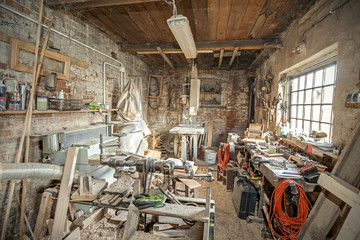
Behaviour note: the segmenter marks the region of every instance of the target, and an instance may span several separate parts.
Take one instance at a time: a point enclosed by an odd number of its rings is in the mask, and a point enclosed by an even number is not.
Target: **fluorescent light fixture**
[[[185,16],[181,15],[174,15],[169,19],[167,21],[168,25],[179,45],[186,58],[196,58],[197,52],[196,46],[194,40],[189,23],[188,19]]]

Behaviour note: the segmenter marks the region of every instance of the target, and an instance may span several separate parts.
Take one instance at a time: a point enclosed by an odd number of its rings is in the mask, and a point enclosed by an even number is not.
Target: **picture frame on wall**
[[[161,97],[162,85],[163,76],[157,75],[149,75],[148,85],[148,89],[147,94],[148,98],[159,98]]]

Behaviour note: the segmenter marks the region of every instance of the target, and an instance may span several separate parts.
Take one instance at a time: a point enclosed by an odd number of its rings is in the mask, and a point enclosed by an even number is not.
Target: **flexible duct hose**
[[[53,179],[60,180],[63,172],[63,167],[58,165],[38,163],[0,163],[0,180],[22,179],[29,178],[36,178]]]

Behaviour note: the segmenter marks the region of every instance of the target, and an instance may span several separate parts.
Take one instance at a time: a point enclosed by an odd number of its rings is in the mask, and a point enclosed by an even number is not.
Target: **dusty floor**
[[[215,201],[215,240],[224,240],[245,239],[258,240],[263,239],[261,236],[261,231],[262,225],[255,223],[246,223],[246,220],[238,218],[232,203],[232,192],[226,192],[225,185],[222,184],[222,181],[216,181],[216,180],[210,183],[206,181],[201,181],[202,187],[196,189],[195,193],[195,197],[200,198],[205,198],[206,186],[211,186],[211,196]],[[203,169],[199,169],[200,171]]]

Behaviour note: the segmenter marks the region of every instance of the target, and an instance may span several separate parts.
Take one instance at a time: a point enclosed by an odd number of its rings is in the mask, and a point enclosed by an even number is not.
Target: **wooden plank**
[[[240,48],[236,47],[233,52],[231,59],[229,63],[229,67],[231,67],[234,61],[236,56],[238,56],[238,49]]]
[[[239,28],[236,32],[236,39],[244,39],[249,38],[250,33],[257,20],[258,17],[264,6],[266,2],[266,0],[250,0],[247,6],[246,11],[244,15],[243,20],[241,24],[239,24]]]
[[[181,179],[180,177],[179,181],[185,184],[188,188],[193,189],[200,187],[201,187],[201,184],[195,180],[193,179]]]
[[[210,187],[206,187],[206,199],[205,214],[207,218],[207,220],[204,224],[203,235],[203,240],[209,240],[211,238],[210,235],[210,211],[211,207],[210,203],[211,197],[211,189]]]
[[[78,240],[82,239],[80,237],[80,228],[78,227],[70,233],[64,240]]]
[[[342,239],[351,240],[355,240],[360,238],[360,230],[359,226],[360,216],[360,212],[359,208],[352,208],[348,214],[339,233],[336,238],[336,240],[344,240]]]
[[[318,0],[314,5],[307,13],[302,16],[298,23],[300,25],[304,24],[306,22],[320,9],[322,9],[323,5],[326,3],[331,3],[327,0]]]
[[[71,64],[74,65],[78,66],[82,68],[88,69],[89,68],[89,64],[85,62],[79,60],[73,59],[71,59]]]
[[[175,41],[175,40],[167,24],[167,19],[168,19],[172,16],[172,12],[171,10],[166,4],[153,2],[154,3],[149,3],[145,4],[145,7],[152,18],[160,30],[163,41],[164,42],[171,42]]]
[[[44,237],[46,233],[47,227],[46,222],[50,217],[53,204],[52,194],[48,192],[44,192],[42,195],[39,211],[37,217],[35,226],[34,230],[34,234],[38,240]]]
[[[100,1],[96,0],[84,0],[80,1],[76,0],[75,1],[71,0],[66,0],[58,1],[54,0],[51,2],[47,4],[54,7],[66,6],[66,9],[71,10],[79,10],[93,8],[107,7],[112,6],[127,5],[143,3],[158,2],[162,0],[104,0]]]
[[[262,14],[260,14],[256,20],[256,21],[251,30],[249,34],[249,37],[256,38],[260,34],[260,30],[261,30],[266,20],[266,14],[264,13]]]
[[[90,224],[97,220],[98,220],[104,216],[104,208],[100,208],[96,210],[89,216],[84,215],[80,217],[73,222],[73,225],[84,228],[88,227]]]
[[[321,173],[319,178],[318,180],[318,184],[339,198],[347,204],[353,208],[359,208],[360,211],[360,197],[358,194],[358,190],[357,193],[343,185],[344,181],[342,184],[337,181],[331,177],[323,173]]]
[[[209,123],[208,135],[207,146],[210,147],[212,146],[212,137],[214,122],[212,121],[210,122]]]
[[[164,207],[160,208],[149,208],[141,210],[139,211],[141,212],[150,214],[154,215],[158,215],[174,217],[183,218],[190,220],[203,222],[207,222],[208,218],[208,217],[205,216],[205,208],[203,207],[199,207],[189,206],[170,204],[166,204]]]
[[[276,39],[256,39],[242,40],[220,41],[207,41],[195,42],[198,51],[212,51],[224,49],[225,50],[232,50],[237,47],[241,50],[261,49],[268,48],[282,48],[281,39],[274,38]],[[121,51],[128,52],[146,52],[153,51],[159,47],[164,51],[169,51],[180,50],[176,43],[163,43],[159,42],[157,43],[151,42],[146,43],[134,44],[131,43],[127,44],[120,44]]]
[[[93,187],[92,176],[86,175],[88,176],[80,176],[80,180],[79,195],[82,196],[93,195]]]
[[[133,193],[127,219],[127,223],[125,226],[123,237],[122,239],[125,240],[130,240],[137,230],[139,223],[140,218],[140,214],[138,210],[134,205],[133,202],[135,199],[134,197],[135,195],[140,193],[140,186],[139,179],[136,179],[135,181]]]
[[[165,224],[155,223],[153,226],[153,230],[157,231],[161,231],[171,229],[175,228],[174,227],[174,226],[170,224]]]
[[[11,37],[8,35],[1,32],[0,33],[0,41],[7,43],[11,43],[10,42]]]
[[[172,69],[175,69],[174,65],[172,63],[166,55],[165,55],[160,47],[157,47],[157,49],[160,54],[163,58],[168,64]]]
[[[249,0],[233,0],[231,4],[230,12],[228,21],[227,26],[226,39],[231,40],[235,40],[240,39],[238,36],[239,30],[241,30],[242,24],[244,20],[244,17],[246,10],[247,12]],[[244,39],[243,36],[241,39]]]
[[[180,196],[176,196],[176,199],[181,202],[185,202],[201,204],[205,205],[206,203],[206,199],[200,198],[193,198]],[[210,201],[211,205],[215,205],[215,200],[212,200]]]
[[[35,53],[35,46],[18,40],[12,38],[10,41],[10,56],[9,67],[14,70],[19,71],[32,73],[33,66],[26,65],[19,62],[19,57],[20,49],[31,53]],[[45,57],[64,63],[64,68],[63,72],[57,72],[57,78],[65,80],[69,80],[71,60],[71,58],[55,52],[49,50],[45,50]],[[50,71],[55,72],[52,70],[41,69],[40,75],[45,76]],[[38,49],[41,51],[41,48]]]
[[[127,11],[127,13],[134,22],[148,38],[151,42],[162,42],[162,38],[161,33],[158,27],[150,15],[146,10],[143,4],[138,4],[136,5],[132,5],[128,6]],[[148,30],[151,29],[151,31]]]
[[[70,202],[68,208],[70,219],[72,221],[76,220],[75,219],[75,216],[76,210],[75,206],[73,202]]]
[[[329,232],[336,220],[339,215],[340,215],[341,211],[338,205],[329,199],[321,192],[307,219],[299,233],[297,237],[298,240],[323,240]]]
[[[208,0],[208,15],[209,33],[209,38],[208,40],[212,41],[216,41],[217,39],[217,30],[219,14],[218,12],[219,4],[219,0]]]
[[[227,29],[228,21],[230,14],[231,4],[232,0],[221,0],[220,4],[219,5],[218,12],[217,31],[217,35],[216,40],[220,41],[224,41],[226,38],[226,33]],[[196,46],[198,47],[197,43]]]
[[[218,69],[220,70],[222,63],[224,53],[224,49],[221,49],[220,52],[220,56],[219,60]]]
[[[186,230],[182,229],[169,229],[171,230],[157,231],[153,231],[153,234],[157,236],[162,236],[170,238],[177,237],[181,237],[185,236],[185,234]]]
[[[200,41],[205,41],[209,39],[209,26],[208,21],[207,4],[207,0],[193,0],[191,1],[195,19],[196,25],[196,29],[190,29],[194,32],[196,30],[197,34],[197,39]]]
[[[197,41],[198,37],[197,35],[195,18],[193,9],[192,4],[192,0],[183,0],[177,2],[178,13],[180,13],[188,18],[191,30],[195,41]]]
[[[360,169],[360,161],[358,161],[360,154],[360,118],[357,123],[352,132],[352,137],[351,135],[350,140],[343,149],[339,159],[333,169],[332,174],[344,180],[354,186],[359,188],[360,182],[360,176],[358,173],[358,169]]]
[[[56,207],[54,219],[54,225],[53,230],[51,235],[51,239],[54,240],[62,239],[63,235],[63,231],[65,224],[66,217],[69,201],[69,196],[71,189],[73,181],[75,171],[76,161],[78,153],[79,148],[75,147],[71,147],[67,149],[67,153],[63,173],[60,188],[59,194]]]

